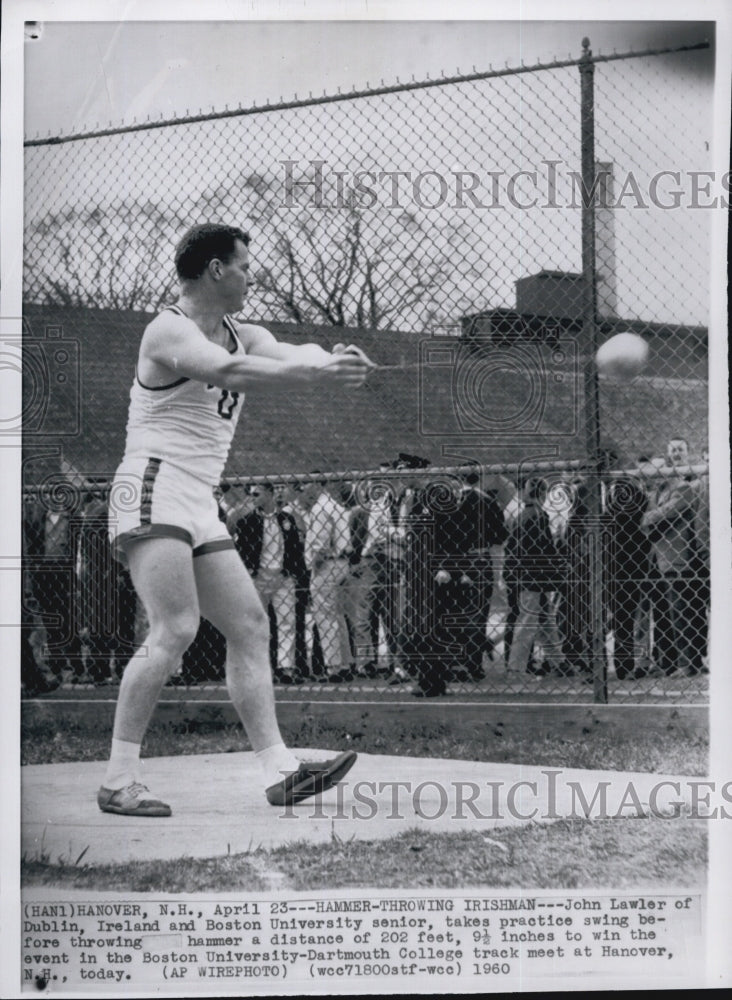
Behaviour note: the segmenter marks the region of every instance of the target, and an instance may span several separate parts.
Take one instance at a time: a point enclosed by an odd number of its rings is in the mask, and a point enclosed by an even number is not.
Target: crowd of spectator
[[[514,674],[593,678],[593,569],[601,568],[600,619],[607,662],[619,681],[651,674],[706,673],[709,600],[709,490],[706,466],[691,467],[687,441],[674,437],[663,460],[640,455],[633,469],[624,471],[616,448],[605,448],[597,484],[579,472],[521,475],[515,482],[468,464],[458,476],[432,471],[427,460],[403,453],[371,479],[334,480],[316,471],[301,483],[223,486],[218,498],[220,514],[256,587],[271,624],[270,656],[275,683],[288,685],[308,682],[341,683],[368,677],[393,686],[409,682],[416,697],[444,694],[450,681],[481,681],[489,660]],[[99,491],[90,491],[75,514],[49,510],[39,499],[27,501],[24,522],[23,682],[26,693],[44,693],[68,678],[103,683],[119,678],[145,622],[126,571],[112,556],[106,531],[107,507]],[[205,620],[172,681],[189,684],[224,677],[225,642]]]
[[[108,505],[100,490],[89,490],[82,494],[80,506],[72,512],[41,497],[30,498],[24,505],[21,634],[21,680],[26,694],[43,694],[56,688],[66,679],[102,684],[119,679],[136,646],[139,606],[129,573],[113,556],[108,535]]]

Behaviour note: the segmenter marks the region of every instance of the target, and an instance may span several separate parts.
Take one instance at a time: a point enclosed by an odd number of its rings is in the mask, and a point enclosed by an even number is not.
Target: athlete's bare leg
[[[242,721],[252,747],[255,752],[282,742],[275,712],[275,705],[269,657],[269,622],[251,578],[235,550],[226,549],[194,557],[193,565],[201,612],[227,639],[226,679],[230,697]]]
[[[129,569],[136,590],[143,604],[150,623],[150,631],[142,646],[127,664],[120,687],[113,733],[115,739],[138,744],[142,741],[163,686],[178,665],[184,652],[194,639],[199,625],[199,609],[190,546],[181,540],[161,537],[138,540],[128,548]]]
[[[319,794],[343,779],[356,761],[356,753],[347,751],[331,759],[314,763],[300,762],[283,743],[275,713],[275,704],[269,657],[269,622],[253,582],[235,550],[227,549],[193,558],[201,614],[223,633],[227,640],[227,685],[231,699],[239,714],[260,767],[267,799],[272,806],[280,806]]]
[[[227,687],[260,765],[269,803],[277,806],[321,792],[342,779],[357,757],[352,751],[318,764],[301,764],[284,745],[277,722],[269,658],[269,623],[251,578],[233,549],[220,550],[193,558],[189,545],[169,539],[148,539],[130,547],[130,571],[150,620],[150,632],[145,645],[128,664],[121,687],[116,716],[112,752],[105,781],[97,796],[101,810],[129,815],[170,816],[170,807],[150,794],[147,788],[139,783],[139,747],[165,681],[196,634],[201,614],[222,632],[227,641]]]

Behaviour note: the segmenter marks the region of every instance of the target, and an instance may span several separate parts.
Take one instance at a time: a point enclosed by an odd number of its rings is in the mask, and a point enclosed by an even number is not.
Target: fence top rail
[[[419,469],[395,469],[323,471],[304,473],[279,473],[224,477],[221,482],[222,487],[239,488],[255,484],[276,483],[284,485],[293,483],[379,480],[399,480],[406,477],[433,480],[443,477],[455,477],[468,472],[477,472],[486,476],[509,476],[564,472],[587,473],[591,470],[586,459],[576,460],[508,463],[489,465],[474,464],[451,466],[431,466]],[[50,496],[64,496],[82,493],[104,497],[109,491],[111,480],[103,482],[73,483],[60,473],[43,483],[26,486],[23,491],[23,501]],[[609,478],[620,478],[630,476],[646,480],[688,476],[697,477],[708,475],[709,469],[707,462],[682,466],[658,466],[604,471],[602,475]]]
[[[244,116],[347,101],[529,73],[592,64],[708,49],[710,45],[709,39],[701,42],[671,47],[655,48],[617,53],[592,55],[587,47],[583,56],[550,62],[516,66],[493,69],[492,64],[489,70],[450,76],[442,74],[439,78],[401,83],[397,77],[397,84],[340,93],[313,97],[298,99],[297,93],[292,101],[268,102],[263,105],[254,104],[248,108],[239,107],[230,110],[227,104],[225,111],[214,111],[166,119],[116,126],[65,135],[60,135],[24,140],[24,147],[50,146],[91,139]]]

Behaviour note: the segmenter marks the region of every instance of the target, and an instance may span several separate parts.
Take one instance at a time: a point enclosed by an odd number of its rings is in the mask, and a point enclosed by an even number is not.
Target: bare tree
[[[268,226],[276,206],[277,190],[272,182],[257,174],[250,173],[203,191],[195,197],[179,198],[178,207],[172,209],[154,202],[132,199],[103,206],[70,207],[61,211],[48,213],[28,223],[25,238],[26,259],[35,261],[35,266],[26,268],[24,301],[71,306],[124,309],[154,310],[172,299],[177,287],[171,251],[187,227],[198,222],[219,220],[244,225]]]
[[[294,225],[285,228],[279,219],[273,219],[274,241],[269,262],[258,269],[256,275],[261,301],[280,318],[319,324],[346,325],[378,329],[410,319],[409,326],[413,325],[415,315],[427,308],[434,309],[434,298],[450,275],[449,259],[443,250],[437,249],[415,216],[404,212],[397,215],[369,215],[356,208],[319,208],[299,212]]]
[[[26,236],[27,255],[35,247],[33,255],[40,264],[26,273],[25,300],[59,305],[99,308],[153,310],[170,299],[175,283],[174,268],[161,269],[161,261],[169,261],[169,245],[181,228],[181,219],[150,202],[126,202],[112,209],[88,208],[48,214],[32,224]]]

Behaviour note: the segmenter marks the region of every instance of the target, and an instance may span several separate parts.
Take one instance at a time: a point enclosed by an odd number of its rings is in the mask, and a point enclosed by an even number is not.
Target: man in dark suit
[[[509,586],[515,589],[518,613],[507,664],[508,670],[532,672],[529,662],[535,637],[544,648],[548,665],[556,672],[564,672],[565,666],[562,655],[562,647],[548,595],[557,589],[560,579],[559,562],[548,516],[543,507],[546,496],[546,482],[538,477],[529,477],[522,487],[523,507],[506,542],[505,574]]]
[[[276,623],[277,636],[276,661],[273,671],[274,679],[286,685],[303,681],[295,672],[295,655],[296,589],[306,574],[303,543],[294,514],[277,508],[272,484],[266,483],[254,486],[250,493],[256,507],[241,517],[233,526],[232,536],[239,555],[250,573],[265,610]]]
[[[26,555],[31,557],[25,564],[40,621],[45,631],[46,659],[46,671],[57,680],[62,679],[64,673],[69,667],[74,680],[80,679],[83,673],[82,651],[79,629],[79,613],[77,563],[80,514],[73,510],[55,509],[50,497],[42,497],[40,502],[33,505],[26,518]]]
[[[502,508],[494,492],[484,492],[480,487],[480,472],[477,467],[462,474],[463,484],[454,505],[435,511],[435,550],[438,555],[436,579],[439,599],[444,621],[438,624],[446,640],[457,644],[460,651],[452,673],[455,679],[481,679],[484,675],[482,663],[483,652],[490,650],[486,632],[493,589],[493,571],[492,550],[505,542],[507,534]]]
[[[401,664],[419,683],[413,694],[418,697],[435,697],[446,693],[448,681],[455,677],[455,667],[475,679],[482,677],[482,658],[492,586],[491,546],[501,544],[505,535],[502,510],[492,498],[476,488],[476,477],[471,475],[463,490],[456,482],[442,478],[431,482],[421,476],[415,487],[407,490],[399,520],[403,522],[405,553],[405,609],[400,638]],[[408,468],[424,468],[430,463],[416,458]]]
[[[447,693],[444,665],[445,650],[437,635],[436,622],[440,612],[436,605],[437,601],[434,559],[436,554],[434,522],[434,501],[442,496],[442,490],[415,476],[407,481],[399,516],[404,548],[404,609],[399,638],[400,667],[410,676],[417,679],[417,687],[412,693],[419,697],[434,697]],[[407,469],[419,469],[428,467],[429,461],[415,457],[401,466]]]
[[[80,529],[78,566],[80,595],[80,614],[89,652],[86,667],[86,675],[95,685],[121,678],[124,668],[135,650],[136,594],[127,569],[114,557],[109,540],[108,528],[109,506],[106,498],[91,491],[85,498]]]
[[[651,545],[642,521],[650,502],[641,482],[630,476],[612,477],[605,483],[602,522],[602,540],[606,623],[612,628],[614,639],[614,663],[617,679],[633,678],[637,673],[635,662],[635,623],[639,612],[651,565]],[[620,464],[617,458],[609,467]]]
[[[44,578],[38,571],[42,568],[45,551],[45,523],[46,507],[37,499],[29,498],[23,503],[22,564],[21,650],[21,677],[24,694],[29,697],[47,693],[59,687],[63,679],[60,671],[54,671],[43,663],[40,649],[42,645],[39,624],[42,613],[42,605],[35,593]]]

